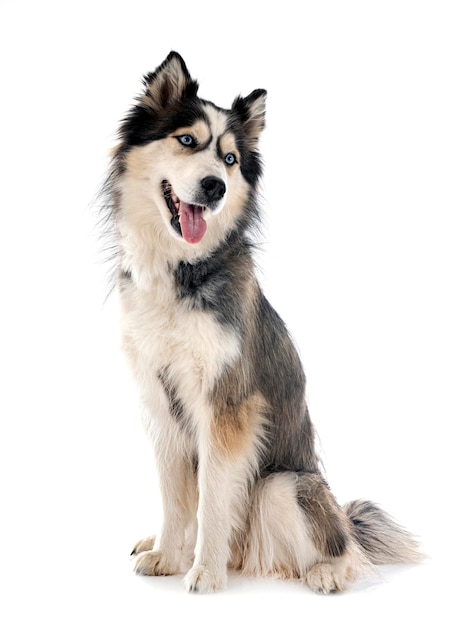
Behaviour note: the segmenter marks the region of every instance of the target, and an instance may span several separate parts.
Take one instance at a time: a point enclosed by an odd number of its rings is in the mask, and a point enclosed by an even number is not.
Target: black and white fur
[[[415,540],[372,502],[357,501],[340,508],[320,471],[313,428],[305,401],[305,378],[300,360],[284,324],[264,296],[255,277],[250,232],[258,220],[257,188],[262,169],[257,143],[264,126],[266,91],[259,89],[244,98],[238,96],[228,111],[196,96],[198,88],[179,55],[172,51],[156,71],[145,76],[144,90],[122,124],[107,183],[107,220],[115,235],[123,326],[123,345],[140,389],[146,428],[155,448],[165,520],[158,534],[135,544],[136,573],[148,575],[169,575],[186,569],[185,584],[189,591],[210,592],[225,587],[229,565],[246,573],[302,579],[313,589],[324,593],[344,589],[371,563],[413,562],[421,558]]]

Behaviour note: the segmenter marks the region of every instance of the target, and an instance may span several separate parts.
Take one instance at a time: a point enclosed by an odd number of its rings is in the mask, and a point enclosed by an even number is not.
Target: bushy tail
[[[393,520],[393,518],[372,502],[361,500],[357,500],[346,504],[343,508],[353,524],[353,530],[356,539],[371,562],[375,564],[408,563],[420,562],[424,556],[415,537]]]

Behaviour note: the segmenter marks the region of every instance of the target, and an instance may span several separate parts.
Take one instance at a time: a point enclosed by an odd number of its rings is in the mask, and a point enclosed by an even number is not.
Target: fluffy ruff
[[[224,588],[229,566],[248,574],[301,579],[312,589],[323,593],[343,590],[373,564],[418,561],[421,556],[415,539],[372,502],[358,501],[339,507],[321,471],[315,447],[315,433],[305,401],[305,379],[300,359],[285,326],[262,293],[254,272],[251,235],[259,218],[257,196],[262,167],[257,144],[264,125],[266,92],[259,88],[246,97],[237,97],[229,110],[197,97],[198,87],[179,54],[172,52],[156,71],[145,76],[143,92],[122,123],[107,182],[105,222],[113,236],[122,311],[123,345],[139,387],[146,429],[155,449],[165,519],[159,533],[135,544],[135,572],[146,575],[170,575],[186,570],[185,584],[188,591],[209,592]]]

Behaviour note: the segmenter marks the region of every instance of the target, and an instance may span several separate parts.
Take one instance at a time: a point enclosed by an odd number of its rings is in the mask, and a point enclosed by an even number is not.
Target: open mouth
[[[200,242],[204,237],[207,227],[207,223],[203,216],[206,207],[200,205],[190,204],[179,199],[175,193],[171,184],[166,180],[162,180],[162,191],[169,210],[172,216],[171,225],[182,238],[189,243],[194,244]]]

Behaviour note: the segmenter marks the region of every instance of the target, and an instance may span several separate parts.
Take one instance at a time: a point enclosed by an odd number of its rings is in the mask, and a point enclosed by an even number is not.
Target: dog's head
[[[259,136],[264,126],[265,103],[266,91],[259,89],[244,98],[237,96],[230,109],[223,109],[197,97],[198,84],[191,77],[181,56],[172,51],[163,63],[144,79],[145,90],[122,124],[120,131],[120,142],[115,155],[118,172],[123,182],[119,191],[122,196],[122,205],[129,205],[139,221],[158,230],[162,229],[185,245],[208,241],[207,248],[240,223],[248,223],[251,219],[248,200],[261,173],[261,165],[257,149]]]

